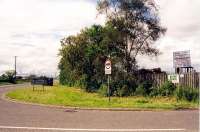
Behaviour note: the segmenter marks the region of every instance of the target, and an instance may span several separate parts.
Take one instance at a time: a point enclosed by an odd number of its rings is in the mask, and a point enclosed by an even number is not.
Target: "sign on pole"
[[[111,62],[108,58],[108,60],[106,60],[105,65],[105,74],[107,75],[111,75]]]
[[[177,74],[171,74],[173,75],[168,75],[168,81],[171,81],[173,83],[179,83],[179,75]]]
[[[108,91],[109,103],[110,101],[110,82],[111,68],[111,62],[108,58],[108,60],[106,60],[105,65],[105,74],[108,75]]]

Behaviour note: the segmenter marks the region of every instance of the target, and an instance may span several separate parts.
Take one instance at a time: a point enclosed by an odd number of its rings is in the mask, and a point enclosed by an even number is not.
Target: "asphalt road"
[[[199,110],[171,111],[122,111],[109,111],[87,110],[73,110],[61,108],[55,108],[45,107],[33,105],[28,105],[15,103],[8,101],[3,100],[5,99],[0,98],[0,132],[75,132],[137,132],[186,132],[199,132]],[[1,98],[4,93],[18,87],[12,87],[4,86],[0,88],[0,94]]]

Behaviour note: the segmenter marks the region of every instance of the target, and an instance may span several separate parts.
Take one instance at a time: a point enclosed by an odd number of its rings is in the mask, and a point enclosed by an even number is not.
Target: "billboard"
[[[178,52],[173,52],[173,64],[174,68],[183,67],[191,67],[191,64],[190,51],[176,51]]]

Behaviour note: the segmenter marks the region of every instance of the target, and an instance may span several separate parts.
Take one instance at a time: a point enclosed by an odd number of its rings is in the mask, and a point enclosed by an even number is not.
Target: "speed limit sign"
[[[106,60],[105,65],[105,74],[110,75],[111,73],[111,61],[110,60]]]

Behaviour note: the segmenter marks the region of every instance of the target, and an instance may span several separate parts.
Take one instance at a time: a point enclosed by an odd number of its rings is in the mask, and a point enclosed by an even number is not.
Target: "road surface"
[[[122,111],[109,111],[87,110],[73,110],[62,108],[57,108],[45,107],[33,105],[29,105],[16,103],[4,100],[5,99],[0,98],[0,132],[155,132],[199,132],[199,110],[171,111]],[[3,94],[8,91],[16,88],[20,86],[0,86],[0,96],[2,97]]]

